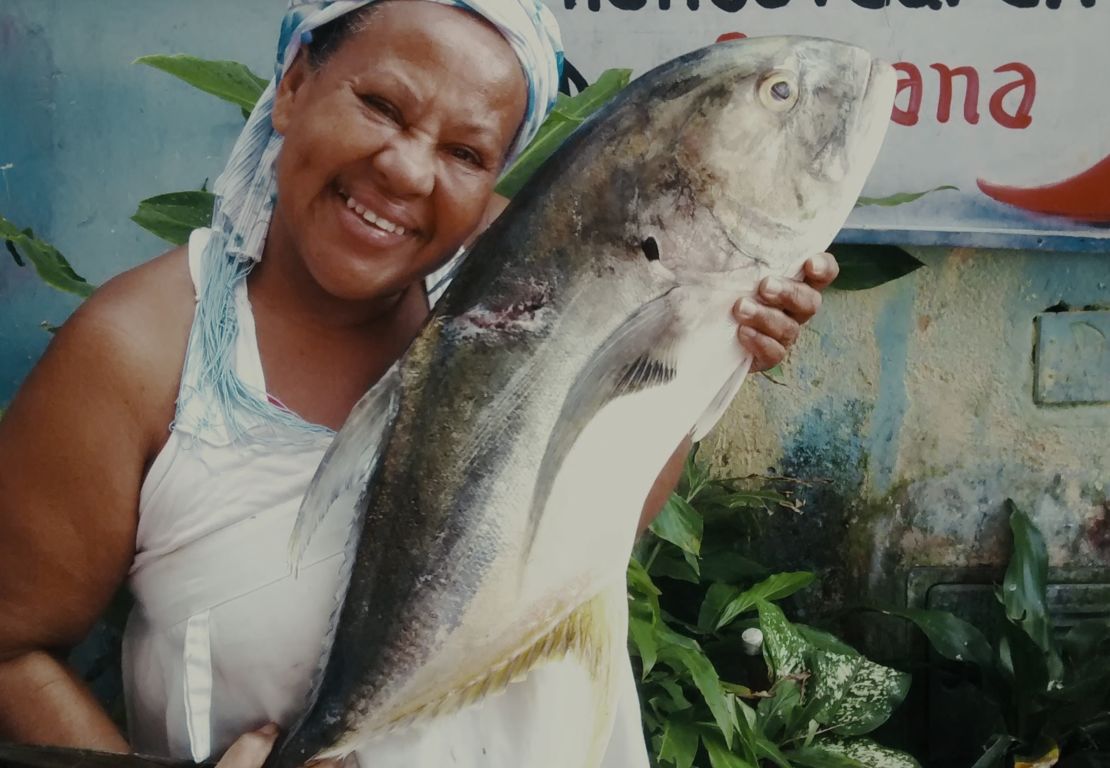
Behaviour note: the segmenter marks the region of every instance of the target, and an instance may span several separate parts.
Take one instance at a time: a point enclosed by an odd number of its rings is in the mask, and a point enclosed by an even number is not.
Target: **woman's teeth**
[[[346,196],[346,206],[369,223],[385,231],[396,234],[401,235],[405,234],[405,228],[382,217],[376,215],[357,202],[352,198]]]

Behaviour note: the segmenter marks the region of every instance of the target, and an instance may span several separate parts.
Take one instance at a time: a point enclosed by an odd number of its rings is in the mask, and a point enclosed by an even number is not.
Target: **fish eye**
[[[780,70],[771,72],[762,79],[759,85],[759,97],[764,106],[771,111],[784,112],[792,108],[797,101],[798,93],[796,78],[792,73]]]

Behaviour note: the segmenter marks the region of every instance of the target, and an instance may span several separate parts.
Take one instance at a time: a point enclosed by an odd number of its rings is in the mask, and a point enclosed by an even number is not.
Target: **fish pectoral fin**
[[[751,355],[745,355],[746,361],[740,365],[729,378],[710,404],[691,429],[691,440],[697,442],[704,438],[717,422],[728,408],[744,381],[752,363]]]
[[[527,637],[491,668],[444,691],[415,700],[409,705],[394,712],[383,730],[394,731],[412,724],[451,714],[505,690],[510,684],[524,679],[530,671],[545,663],[575,656],[592,677],[600,677],[610,661],[612,640],[611,616],[612,598],[604,593],[582,604],[556,625],[542,632]],[[624,590],[619,594],[624,600]]]
[[[678,320],[669,292],[645,304],[610,335],[584,367],[565,399],[559,418],[549,440],[537,478],[529,519],[529,539],[534,537],[546,503],[565,458],[585,426],[607,403],[621,396],[667,384],[675,378],[677,371],[677,335],[674,330]]]
[[[356,404],[324,455],[304,497],[290,538],[289,551],[291,570],[296,574],[313,535],[335,501],[353,489],[365,489],[379,461],[386,431],[393,420],[398,408],[400,383],[400,362],[393,365],[368,391]]]

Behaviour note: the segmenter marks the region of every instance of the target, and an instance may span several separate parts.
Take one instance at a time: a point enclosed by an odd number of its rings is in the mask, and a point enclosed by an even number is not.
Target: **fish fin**
[[[547,446],[537,478],[529,520],[529,542],[534,537],[547,499],[566,456],[573,446],[584,426],[607,403],[621,396],[666,384],[675,378],[677,364],[676,335],[672,330],[677,320],[673,303],[667,293],[644,305],[609,336],[586,365],[569,391]]]
[[[402,729],[411,725],[454,713],[488,697],[502,692],[511,684],[524,679],[529,672],[545,663],[573,656],[577,657],[593,678],[598,679],[611,661],[611,610],[613,602],[610,595],[602,593],[581,604],[555,625],[546,630],[525,639],[514,652],[482,674],[429,697],[415,700],[402,709],[391,713],[381,732],[386,733]],[[621,589],[620,597],[625,600],[625,590]]]
[[[746,355],[746,362],[742,363],[729,378],[710,404],[694,425],[691,431],[691,439],[695,442],[700,441],[714,426],[728,408],[745,379],[750,368],[752,360],[751,355]]]
[[[313,535],[336,500],[354,489],[365,487],[379,460],[384,432],[395,416],[398,407],[400,375],[399,363],[395,363],[386,373],[356,404],[324,455],[304,497],[290,539],[289,548],[290,568],[296,574]]]
[[[9,744],[0,744],[0,766],[7,768],[193,768],[199,764],[186,760],[177,760],[133,754],[119,754],[80,749]],[[213,763],[202,763],[201,766],[211,766]]]

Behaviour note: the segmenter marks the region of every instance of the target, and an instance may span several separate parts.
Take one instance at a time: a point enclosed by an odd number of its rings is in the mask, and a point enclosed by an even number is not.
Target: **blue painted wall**
[[[217,176],[243,121],[237,108],[194,90],[163,73],[131,62],[150,53],[188,53],[209,58],[231,58],[245,62],[263,76],[269,74],[284,0],[191,0],[186,4],[164,0],[96,0],[3,0],[0,4],[0,198],[0,215],[41,234],[66,255],[79,273],[97,283],[168,248],[128,220],[139,200],[159,193],[195,188]],[[0,404],[6,403],[50,339],[39,322],[61,323],[78,302],[41,284],[38,277],[0,257]]]

